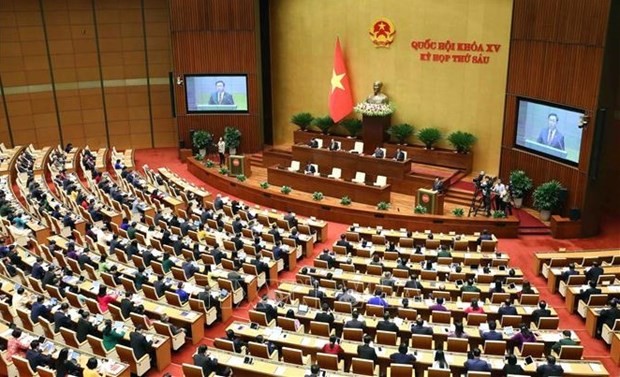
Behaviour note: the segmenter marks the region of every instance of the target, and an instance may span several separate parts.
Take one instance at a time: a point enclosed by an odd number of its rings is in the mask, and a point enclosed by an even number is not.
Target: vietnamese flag
[[[338,122],[352,112],[353,108],[353,101],[351,88],[339,40],[337,37],[335,49],[332,75],[331,78],[331,89],[329,97],[329,110],[330,116],[334,122]]]

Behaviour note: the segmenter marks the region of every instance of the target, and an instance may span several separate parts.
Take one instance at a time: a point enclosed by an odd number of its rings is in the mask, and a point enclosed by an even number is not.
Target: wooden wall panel
[[[248,75],[248,114],[211,114],[205,115],[187,114],[184,89],[183,85],[175,85],[176,108],[179,137],[190,147],[189,132],[193,129],[205,129],[214,134],[216,138],[222,135],[224,127],[238,127],[242,134],[240,152],[251,153],[262,149],[262,133],[260,120],[258,54],[256,15],[258,11],[258,4],[256,0],[236,0],[190,1],[170,0],[171,35],[174,75],[179,76],[194,73],[240,73]]]
[[[589,183],[587,175],[590,161],[602,76],[602,68],[605,55],[605,44],[610,8],[610,0],[514,0],[513,19],[502,145],[500,174],[506,178],[512,170],[523,169],[533,178],[535,185],[556,178],[569,189],[569,197],[564,209],[584,207]],[[513,147],[518,97],[527,97],[582,109],[590,116],[589,126],[583,130],[579,166],[572,167]],[[587,210],[584,218],[586,222],[599,220],[588,218]]]

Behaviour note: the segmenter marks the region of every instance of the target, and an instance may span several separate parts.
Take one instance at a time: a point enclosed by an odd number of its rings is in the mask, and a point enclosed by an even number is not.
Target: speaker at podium
[[[416,204],[426,208],[427,214],[443,215],[444,197],[440,192],[430,189],[419,188],[417,192],[416,199]]]

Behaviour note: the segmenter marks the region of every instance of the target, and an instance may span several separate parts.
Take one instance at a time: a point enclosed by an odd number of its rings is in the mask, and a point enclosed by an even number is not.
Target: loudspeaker
[[[569,212],[569,219],[572,221],[578,221],[581,217],[581,210],[578,208],[571,208]]]
[[[568,198],[568,189],[564,188],[560,190],[558,194],[558,198],[560,203],[560,206],[563,207],[565,203]]]

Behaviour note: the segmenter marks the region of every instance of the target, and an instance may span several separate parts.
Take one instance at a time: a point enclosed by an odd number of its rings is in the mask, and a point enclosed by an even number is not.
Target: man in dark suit
[[[414,273],[410,275],[410,279],[405,283],[405,288],[410,288],[423,290],[423,286],[421,283],[418,279],[418,275]]]
[[[322,311],[317,313],[313,321],[327,323],[330,325],[330,330],[332,326],[335,319],[333,313],[331,313],[331,309],[327,303],[323,303],[322,306]]]
[[[331,151],[335,151],[339,150],[339,146],[338,142],[337,142],[333,139],[331,139],[329,146],[329,150]]]
[[[158,274],[157,279],[154,283],[154,288],[158,297],[162,297],[164,296],[166,291],[171,288],[171,285],[166,283],[164,279],[164,275],[159,275]]]
[[[414,355],[407,353],[408,349],[407,344],[402,343],[398,349],[399,351],[390,355],[390,359],[391,363],[398,364],[412,365],[416,362],[416,358]]]
[[[151,245],[149,245],[142,253],[142,257],[144,265],[148,267],[149,265],[150,267],[151,262],[156,259],[152,251],[153,249]]]
[[[210,291],[210,286],[205,284],[204,291],[200,292],[197,297],[199,300],[203,301],[206,310],[212,307],[217,307],[219,306],[219,302],[217,299],[213,298]]]
[[[135,357],[139,360],[141,358],[145,355],[151,352],[152,348],[152,342],[148,341],[143,333],[143,326],[140,324],[138,324],[133,332],[130,333],[130,345],[134,352]]]
[[[50,312],[50,308],[44,304],[44,297],[42,296],[37,296],[37,301],[32,304],[30,316],[34,324],[38,323],[38,320],[41,315],[45,318],[47,318],[48,317]]]
[[[343,327],[346,328],[354,328],[361,329],[365,331],[365,326],[366,328],[365,322],[361,320],[359,320],[359,313],[357,310],[353,310],[352,315],[352,319],[346,322],[345,323]]]
[[[487,229],[484,229],[478,238],[476,242],[477,242],[477,245],[481,245],[481,242],[484,240],[492,240],[493,238],[492,234],[489,233]]]
[[[131,296],[132,296],[131,292],[127,291],[125,293],[125,297],[121,300],[120,307],[121,312],[124,318],[128,319],[129,317],[130,319],[130,314],[135,308],[133,303],[131,300]]]
[[[378,145],[373,154],[373,157],[378,158],[384,158],[385,156],[383,149],[379,147]]]
[[[55,312],[53,317],[54,319],[54,331],[58,333],[61,328],[72,329],[73,323],[68,315],[69,306],[68,303],[62,303],[59,309]]]
[[[194,366],[195,365],[202,368],[204,376],[208,376],[214,373],[218,375],[225,376],[230,376],[232,373],[231,369],[227,367],[223,367],[219,366],[217,359],[211,357],[208,353],[208,347],[205,345],[200,345],[198,348],[196,353],[193,357]]]
[[[194,265],[194,264],[190,257],[187,257],[186,261],[182,264],[182,268],[184,272],[186,277],[189,279],[193,277],[195,273],[200,271],[198,267]]]
[[[94,327],[92,323],[88,320],[90,313],[87,311],[82,311],[77,323],[76,330],[76,339],[81,343],[86,341],[89,334],[94,334]]]
[[[487,340],[502,340],[504,335],[500,332],[496,331],[497,326],[497,322],[494,320],[488,322],[489,331],[484,332],[481,334],[481,338],[486,341]]]
[[[234,351],[237,353],[241,353],[241,352],[246,344],[246,343],[236,336],[233,330],[230,329],[226,331],[226,339],[232,342],[233,344]]]
[[[325,250],[324,248],[322,253],[319,257],[320,260],[327,262],[328,266],[330,269],[335,267],[336,263],[336,259],[331,255],[330,254],[330,250],[326,248]]]
[[[341,234],[340,238],[336,243],[337,246],[341,246],[346,248],[348,254],[349,253],[353,253],[354,249],[353,245],[348,241],[346,240],[346,236],[345,234]]]
[[[587,282],[588,281],[593,281],[596,283],[598,283],[599,276],[603,274],[604,272],[603,268],[599,266],[599,263],[595,261],[594,263],[593,261],[591,268],[588,269],[585,274]]]
[[[298,221],[295,216],[295,215],[292,211],[288,211],[288,213],[287,214],[283,216],[283,219],[288,222],[289,227],[293,228],[298,226]]]
[[[551,377],[551,376],[555,377],[560,376],[560,377],[564,375],[564,371],[562,367],[556,364],[556,358],[553,356],[547,356],[547,363],[539,366],[536,370],[537,376],[542,377]]]
[[[219,80],[215,82],[216,91],[211,94],[208,104],[213,105],[218,105],[216,104],[225,105],[234,105],[234,101],[233,96],[225,91],[225,84],[223,80]]]
[[[533,311],[531,317],[532,323],[537,324],[538,324],[540,318],[543,317],[550,317],[551,315],[551,311],[545,307],[547,306],[547,305],[545,301],[540,301],[538,307],[539,305],[539,308]]]
[[[359,345],[357,349],[357,356],[360,358],[364,359],[371,360],[376,363],[378,359],[378,357],[374,348],[370,346],[370,343],[372,339],[369,335],[365,335],[363,339],[364,344],[363,345]]]
[[[137,290],[138,290],[142,289],[142,285],[148,281],[148,277],[144,274],[145,270],[144,266],[140,266],[139,268],[138,266],[138,271],[135,275],[134,278],[134,283]]]
[[[384,312],[383,320],[378,322],[376,326],[377,331],[378,330],[385,331],[389,331],[398,333],[399,329],[397,325],[393,322],[390,321],[390,315],[388,311]]]
[[[578,271],[576,271],[574,263],[570,263],[567,270],[563,271],[560,277],[561,281],[567,282],[568,278],[573,275],[577,275],[579,274]]]
[[[591,295],[595,294],[599,294],[602,292],[601,289],[597,288],[597,286],[596,281],[589,281],[588,288],[584,290],[580,290],[580,293],[579,298],[586,303],[587,303]]]
[[[90,258],[89,248],[84,248],[82,252],[83,253],[80,253],[77,260],[80,267],[80,268],[84,268],[85,265],[89,265],[95,269],[98,269],[98,264],[92,260],[91,256]]]
[[[472,352],[473,358],[468,360],[464,363],[464,367],[466,372],[472,371],[489,372],[491,371],[491,365],[487,361],[480,359],[481,353],[480,348],[475,348]]]
[[[235,234],[240,233],[241,233],[244,227],[242,222],[240,216],[236,216],[231,225],[232,225],[233,231]]]
[[[436,177],[433,183],[432,189],[441,193],[442,193],[444,188],[443,185],[443,181],[438,177]]]
[[[43,267],[43,259],[40,257],[36,257],[36,261],[33,265],[31,272],[31,276],[36,280],[41,280],[45,274],[45,271]]]
[[[261,301],[256,304],[255,310],[259,312],[265,313],[267,322],[269,323],[277,317],[277,309],[268,302],[268,296],[264,294]]]
[[[312,139],[308,142],[308,146],[311,148],[318,148],[319,146],[318,140],[315,138],[310,138]]]
[[[503,304],[498,310],[498,314],[501,316],[506,315],[518,315],[517,311],[515,307],[511,305],[511,301],[510,299],[506,299]]]
[[[565,150],[564,137],[557,128],[557,124],[559,120],[558,114],[553,113],[548,114],[548,126],[541,130],[537,139],[538,143],[546,145],[552,148],[563,150]]]
[[[221,198],[221,194],[217,194],[215,199],[213,203],[214,208],[217,212],[217,210],[222,210],[224,205],[223,199]]]
[[[397,148],[394,158],[394,160],[399,161],[404,161],[405,155],[405,153],[399,148],[398,150]]]
[[[304,170],[304,173],[310,175],[312,175],[316,173],[316,168],[315,170],[314,164],[312,164],[309,160]]]
[[[613,328],[615,321],[620,318],[620,309],[617,308],[617,300],[612,298],[609,302],[609,307],[605,309],[601,310],[598,320],[597,325],[597,333],[600,337],[602,330],[603,325],[605,324],[611,328]]]
[[[37,340],[35,340],[30,343],[30,349],[26,353],[26,357],[32,370],[36,371],[38,366],[52,366],[53,362],[52,358],[48,355],[43,354],[40,349],[40,342]]]
[[[312,282],[313,288],[308,292],[308,296],[310,297],[314,297],[319,298],[322,302],[325,297],[325,293],[319,289],[319,281],[317,280],[313,280]]]
[[[279,231],[278,230],[277,224],[273,223],[275,224],[272,224],[271,229],[267,232],[270,234],[274,237],[274,241],[281,241],[282,239],[282,237]]]
[[[412,334],[429,335],[433,335],[433,328],[428,326],[424,326],[424,321],[421,316],[418,316],[415,323],[411,326],[411,330]]]

